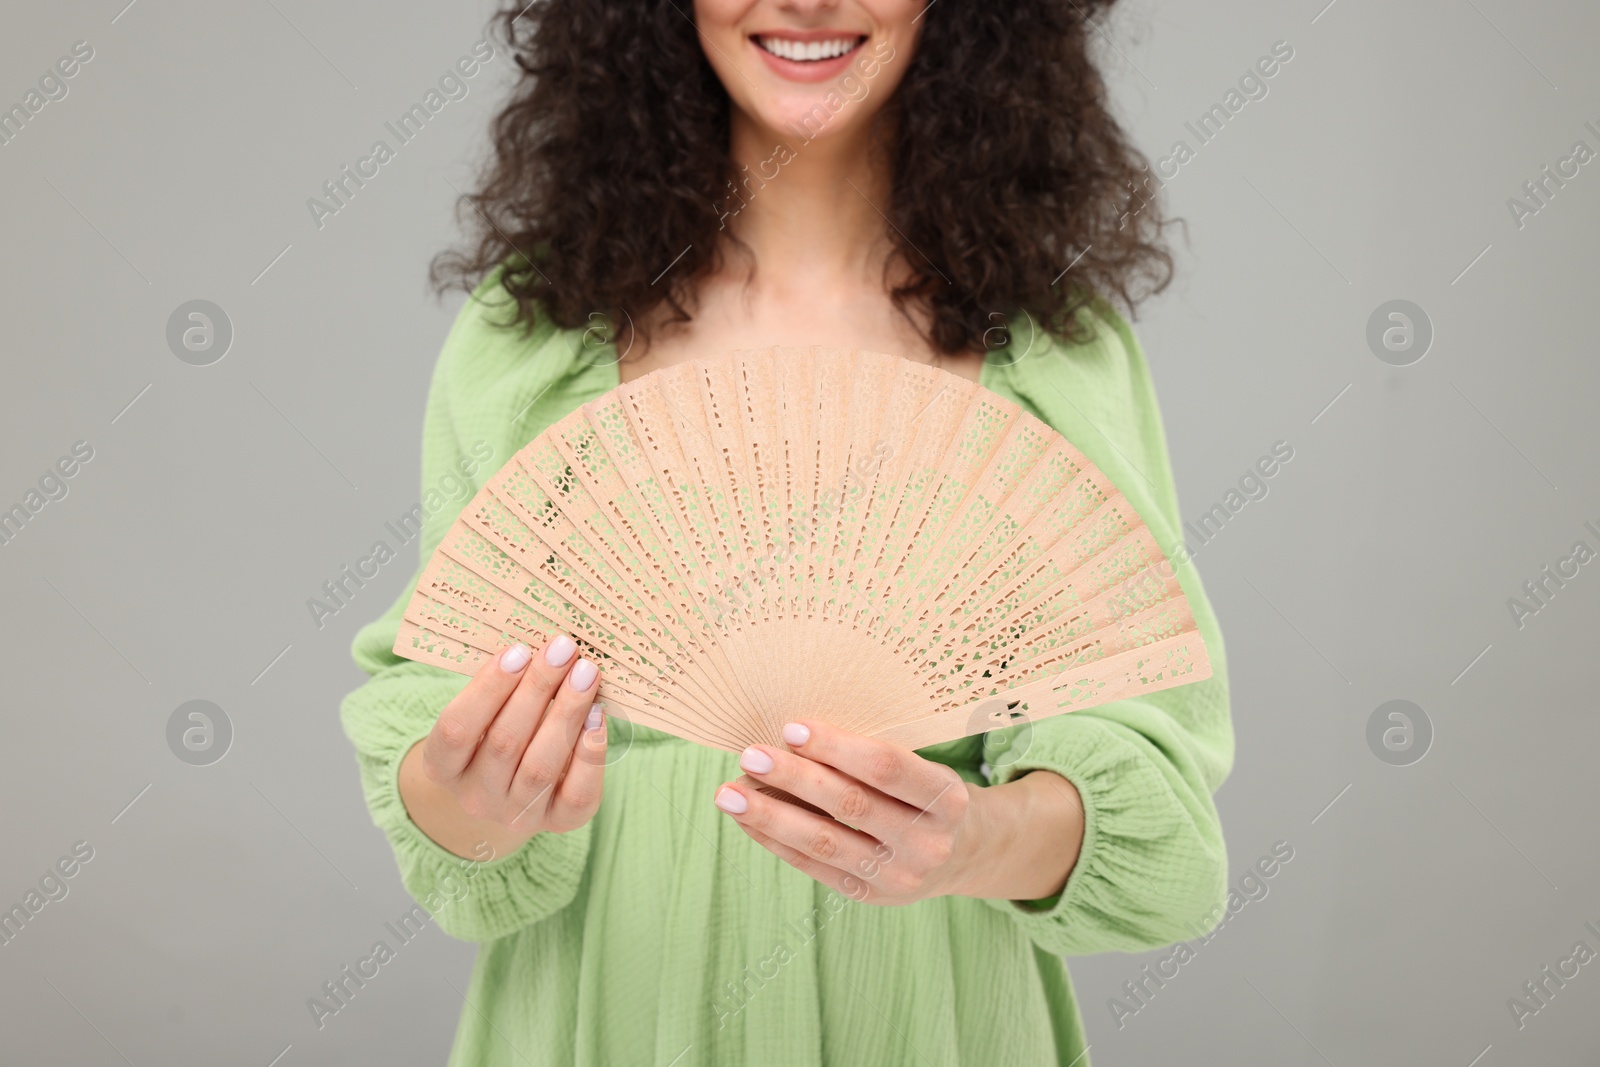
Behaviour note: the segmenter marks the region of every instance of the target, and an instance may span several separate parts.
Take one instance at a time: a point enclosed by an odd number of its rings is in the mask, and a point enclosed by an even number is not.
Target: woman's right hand
[[[520,642],[492,657],[440,714],[429,735],[403,757],[398,779],[401,796],[414,823],[439,845],[459,856],[483,861],[511,854],[538,832],[568,832],[587,824],[601,800],[606,750],[606,725],[597,702],[598,667],[587,659],[574,660],[576,645],[570,637],[559,634],[536,653]]]

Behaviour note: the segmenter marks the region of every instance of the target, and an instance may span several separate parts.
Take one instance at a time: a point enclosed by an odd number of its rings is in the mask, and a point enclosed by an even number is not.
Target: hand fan
[[[536,648],[557,631],[570,634],[601,669],[600,699],[609,713],[703,744],[738,751],[753,743],[781,744],[780,727],[797,717],[817,718],[915,748],[1207,678],[1211,667],[1184,595],[1155,539],[1117,488],[1062,436],[1014,404],[960,377],[891,355],[816,347],[746,351],[671,366],[614,389],[547,428],[488,480],[445,534],[411,598],[394,648],[397,655],[471,674],[495,651],[518,639]]]

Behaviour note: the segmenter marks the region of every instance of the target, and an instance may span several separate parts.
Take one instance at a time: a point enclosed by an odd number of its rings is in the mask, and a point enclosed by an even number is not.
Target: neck
[[[887,222],[879,209],[887,211],[891,184],[886,153],[876,150],[874,131],[863,128],[824,133],[806,142],[792,132],[771,130],[736,111],[731,124],[730,153],[736,168],[738,197],[729,194],[727,228],[750,250],[763,276],[801,281],[818,276],[882,285],[881,267],[889,250]]]

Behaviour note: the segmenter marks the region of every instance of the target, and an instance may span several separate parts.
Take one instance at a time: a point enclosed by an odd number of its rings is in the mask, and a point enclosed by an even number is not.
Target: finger
[[[791,752],[767,746],[751,746],[740,755],[740,767],[755,780],[780,789],[828,813],[841,823],[863,831],[880,840],[898,839],[907,831],[917,812],[901,801],[886,795],[830,766]]]
[[[515,690],[532,658],[532,652],[526,644],[518,642],[489,659],[440,714],[424,743],[423,764],[429,776],[437,782],[450,782],[460,777],[489,726],[511,693]]]
[[[543,718],[516,768],[509,792],[509,801],[518,808],[518,819],[527,816],[543,816],[552,802],[554,790],[561,780],[574,753],[574,742],[594,701],[598,680],[598,667],[589,659],[579,659],[549,702]]]
[[[786,724],[783,729],[784,739],[794,751],[814,761],[832,766],[863,783],[916,809],[919,814],[949,815],[958,810],[956,796],[963,779],[951,768],[922,758],[912,751],[878,739],[850,732],[822,721],[808,719]]]
[[[792,848],[748,826],[741,826],[745,833],[759,844],[788,864],[814,880],[858,902],[864,901],[873,892],[865,881],[833,866],[816,861]]]
[[[766,796],[756,790],[728,783],[719,789],[714,802],[743,827],[750,828],[814,860],[868,878],[875,875],[883,861],[878,852],[879,842],[832,819],[819,816],[786,802]]]
[[[597,811],[602,797],[607,748],[607,728],[601,704],[596,703],[591,705],[565,773],[548,809],[545,822],[548,829],[558,832],[565,832],[586,824]]]
[[[473,757],[465,775],[491,801],[504,798],[550,700],[571,668],[577,646],[571,637],[558,633],[532,659],[516,687],[488,728],[482,743]]]

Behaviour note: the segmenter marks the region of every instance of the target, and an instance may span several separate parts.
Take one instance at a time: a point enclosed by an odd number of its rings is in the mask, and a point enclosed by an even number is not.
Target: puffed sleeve
[[[386,614],[359,630],[352,645],[353,659],[371,678],[343,699],[340,720],[356,751],[365,797],[374,821],[391,843],[404,885],[447,934],[469,941],[489,941],[549,916],[572,901],[588,858],[589,827],[562,834],[539,833],[513,854],[485,859],[462,859],[436,844],[411,821],[398,790],[398,768],[405,754],[429,733],[439,713],[467,682],[466,677],[398,657],[392,651],[401,617],[420,571],[471,494],[537,430],[582,399],[564,387],[566,367],[543,351],[547,346],[489,322],[487,299],[496,280],[493,276],[473,294],[450,332],[433,373],[423,425],[420,570]]]
[[[1000,378],[1000,387],[1071,440],[1123,491],[1174,563],[1212,664],[1212,677],[1149,695],[1043,719],[1027,728],[989,734],[984,747],[995,785],[1035,770],[1053,771],[1075,784],[1084,804],[1085,830],[1078,859],[1062,891],[1046,900],[987,902],[1012,916],[1036,944],[1061,956],[1144,950],[1201,935],[1215,925],[1226,896],[1227,857],[1213,795],[1232,767],[1233,745],[1224,650],[1218,623],[1181,537],[1181,522],[1160,415],[1143,353],[1122,317],[1104,306],[1096,309],[1097,337],[1084,345],[1064,346],[1019,362]]]

